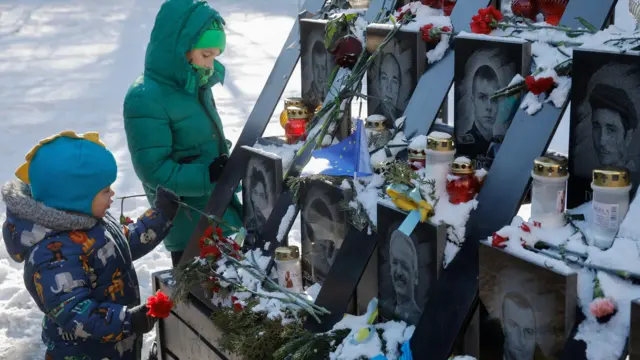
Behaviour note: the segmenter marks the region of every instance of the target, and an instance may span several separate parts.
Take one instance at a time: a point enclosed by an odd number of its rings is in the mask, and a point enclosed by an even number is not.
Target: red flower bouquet
[[[170,312],[174,305],[173,301],[165,294],[162,291],[158,290],[155,296],[150,296],[147,300],[146,306],[148,309],[147,315],[152,317],[161,318],[167,318],[170,314]]]
[[[483,34],[488,34],[492,31],[498,27],[500,21],[504,20],[503,14],[492,6],[487,7],[479,10],[478,14],[472,17],[471,27],[472,33]]]

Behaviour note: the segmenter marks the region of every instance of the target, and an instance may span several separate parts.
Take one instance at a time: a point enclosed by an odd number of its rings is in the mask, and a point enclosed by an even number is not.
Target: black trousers
[[[177,266],[183,254],[183,251],[174,251],[176,252],[171,252],[171,254],[172,266],[175,267]]]

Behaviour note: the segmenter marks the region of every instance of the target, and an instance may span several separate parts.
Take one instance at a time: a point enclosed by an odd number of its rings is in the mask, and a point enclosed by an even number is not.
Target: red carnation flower
[[[337,41],[336,45],[332,53],[335,57],[335,62],[337,65],[351,69],[354,67],[363,48],[362,44],[359,39],[353,36],[345,36]]]
[[[492,6],[479,10],[478,14],[472,17],[472,21],[470,25],[473,33],[482,34],[488,34],[492,31],[498,27],[498,22],[504,19],[503,14]]]
[[[213,245],[206,245],[208,246],[203,246],[200,250],[200,258],[206,258],[210,256],[212,256],[217,260],[221,255],[220,249],[217,246]]]
[[[235,312],[239,312],[243,310],[244,308],[240,302],[239,301],[237,297],[233,296],[231,298],[233,304],[233,308]]]
[[[555,83],[552,77],[547,77],[535,79],[533,76],[527,76],[525,80],[526,84],[528,88],[533,94],[537,95],[548,92],[553,87]]]
[[[503,237],[499,235],[496,233],[494,233],[492,239],[492,247],[505,248],[506,246],[505,242],[509,240],[508,239],[507,237]]]
[[[216,230],[216,234],[220,240],[221,239],[223,238],[223,232],[221,228],[220,227],[216,227],[215,232]]]
[[[528,233],[532,232],[531,231],[530,227],[525,223],[523,222],[520,227],[521,229],[522,230]]]
[[[428,43],[437,43],[441,38],[441,34],[444,32],[451,32],[451,28],[447,26],[440,28],[434,28],[434,24],[428,24],[421,27],[420,29],[422,40]]]
[[[158,290],[155,296],[148,297],[146,307],[149,309],[147,313],[148,316],[159,318],[167,318],[170,314],[170,312],[174,305],[173,301],[169,299],[169,297],[162,292],[163,291]]]

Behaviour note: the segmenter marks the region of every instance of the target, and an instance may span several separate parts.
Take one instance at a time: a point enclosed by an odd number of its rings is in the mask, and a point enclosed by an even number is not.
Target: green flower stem
[[[578,34],[594,34],[594,32],[589,30],[583,29],[574,29],[563,26],[543,25],[532,25],[534,24],[526,25],[519,25],[511,23],[503,22],[499,22],[495,25],[499,28],[503,30],[509,29],[526,30],[549,29],[563,32],[567,33]]]
[[[534,247],[527,245],[523,245],[524,248],[528,250],[551,258],[557,260],[559,260],[569,265],[572,264],[589,269],[594,270],[605,272],[613,276],[619,277],[625,280],[634,281],[640,281],[640,274],[637,274],[630,272],[607,268],[597,265],[589,263],[580,258],[580,259],[569,258],[560,254],[556,254],[548,251],[537,249]]]
[[[298,293],[292,292],[271,279],[269,276],[264,274],[259,267],[255,262],[250,266],[246,266],[236,259],[231,257],[227,255],[227,259],[234,263],[235,266],[244,269],[257,279],[261,281],[265,281],[275,288],[279,291],[288,296],[291,296],[301,301],[321,313],[326,314],[331,313],[326,309],[316,305],[303,297]]]

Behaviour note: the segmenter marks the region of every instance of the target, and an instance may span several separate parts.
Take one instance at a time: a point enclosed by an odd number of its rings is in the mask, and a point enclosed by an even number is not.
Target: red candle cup
[[[468,158],[462,157],[455,159],[451,166],[450,174],[448,176],[446,189],[449,196],[449,202],[453,204],[458,204],[467,202],[473,200],[479,189],[479,182],[475,175],[475,171],[471,162]]]
[[[562,16],[565,10],[569,0],[538,0],[540,11],[544,16],[546,22],[550,24],[555,26],[559,25]]]
[[[443,5],[443,9],[445,17],[446,16],[450,16],[455,6],[457,1],[455,0],[444,0]]]
[[[538,0],[513,0],[511,4],[511,8],[514,14],[519,17],[531,19],[531,20],[535,21],[538,13],[539,13]]]
[[[296,107],[289,107],[287,110],[287,117],[288,119],[285,125],[285,133],[287,140],[287,144],[293,144],[301,139],[306,141],[306,136],[305,134],[308,117],[308,111],[306,108]]]

